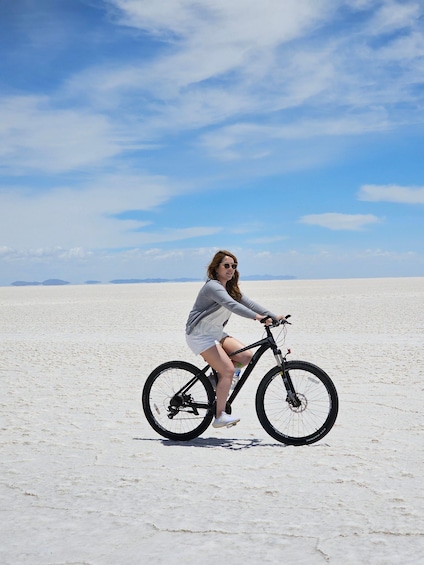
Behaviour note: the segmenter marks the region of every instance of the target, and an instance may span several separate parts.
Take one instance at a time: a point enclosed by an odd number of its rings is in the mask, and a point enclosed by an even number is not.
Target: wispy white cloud
[[[365,185],[360,188],[358,195],[359,200],[374,202],[388,202],[410,204],[424,204],[424,187],[406,187],[395,185]]]
[[[200,3],[195,0],[163,0],[159,5],[146,0],[110,0],[110,4],[120,9],[121,22],[166,40],[174,41],[181,40],[210,45],[232,44],[237,45],[249,45],[253,42],[257,44],[266,46],[278,44],[282,39],[292,39],[314,26],[317,20],[323,20],[331,9],[331,3],[326,0],[304,0],[301,4],[296,0],[286,0],[283,4],[278,0],[263,0],[260,5],[254,0],[234,0],[230,3],[223,0],[216,0],[212,3]]]
[[[267,157],[271,151],[277,147],[276,142],[283,140],[302,140],[315,138],[360,135],[372,131],[386,131],[390,126],[386,113],[383,109],[379,108],[372,112],[367,111],[337,119],[330,117],[323,119],[302,119],[295,122],[276,125],[263,125],[255,123],[240,123],[220,128],[202,135],[200,141],[207,151],[216,158],[227,160],[243,159],[247,157],[252,158],[260,158]]]
[[[103,115],[76,109],[54,109],[48,97],[20,96],[0,99],[0,162],[4,170],[21,175],[29,169],[52,173],[71,171],[99,165],[116,156],[126,149],[125,142],[107,118]]]
[[[144,220],[125,219],[122,214],[130,210],[150,210],[171,199],[177,189],[164,177],[143,175],[114,174],[96,177],[92,184],[88,183],[75,189],[74,187],[60,187],[40,192],[14,187],[0,190],[0,240],[3,245],[20,248],[51,247],[75,248],[80,246],[89,248],[106,247],[120,247],[135,245],[141,241],[142,234],[137,231],[150,223]]]
[[[116,0],[115,4],[122,10],[122,21],[172,43],[172,50],[162,50],[156,58],[122,67],[90,69],[75,77],[68,84],[70,91],[80,89],[98,101],[104,98],[106,106],[131,92],[149,94],[157,104],[143,97],[144,103],[160,125],[174,126],[173,118],[182,126],[181,114],[185,119],[185,127],[191,128],[193,116],[198,116],[194,125],[202,126],[248,112],[268,112],[298,103],[325,87],[329,70],[325,61],[315,49],[304,53],[302,47],[289,54],[282,65],[278,50],[283,45],[303,36],[325,19],[334,8],[327,0],[306,1],[300,4],[293,0],[282,3],[275,0],[268,0],[261,4],[251,1],[218,2],[204,7],[193,1],[162,2],[159,10],[151,9],[151,2],[132,2]],[[169,104],[160,105],[160,101],[172,101],[172,113],[168,116]]]
[[[121,11],[121,22],[141,30],[173,46],[171,50],[163,49],[152,59],[141,59],[130,64],[100,67],[85,70],[67,82],[68,95],[82,93],[108,109],[112,100],[117,104],[130,98],[131,106],[136,106],[141,93],[145,115],[142,121],[144,126],[191,128],[200,127],[248,112],[272,111],[279,107],[289,106],[323,88],[328,74],[324,59],[317,65],[317,57],[313,51],[299,56],[294,52],[285,60],[283,69],[276,53],[279,47],[305,35],[327,16],[333,9],[327,0],[306,0],[300,4],[293,0],[282,3],[276,0],[267,0],[260,4],[252,1],[216,2],[212,5],[201,5],[193,0],[162,2],[158,8],[152,8],[152,2],[117,0],[113,2]]]
[[[9,98],[0,107],[0,156],[8,167],[30,167],[48,172],[69,171],[100,165],[125,156],[134,149],[150,149],[167,143],[167,135],[197,130],[202,140],[192,145],[219,159],[259,158],[269,155],[271,140],[313,138],[321,135],[342,136],[383,131],[397,123],[415,122],[422,114],[419,89],[423,68],[424,35],[419,24],[424,8],[414,1],[403,2],[383,1],[377,6],[364,2],[346,2],[336,6],[328,0],[287,1],[267,0],[259,4],[253,0],[218,1],[204,6],[195,0],[164,0],[157,6],[146,0],[110,0],[113,21],[142,31],[157,41],[157,48],[143,58],[134,54],[130,60],[82,68],[64,81],[61,87],[47,97]],[[325,34],[320,27],[328,24],[341,8],[364,10],[365,15],[362,28],[346,27],[343,34]],[[396,80],[392,80],[393,67],[400,57],[408,58],[408,66],[396,70]],[[408,116],[395,105],[404,103],[415,106]],[[376,37],[386,37],[384,42],[375,41]],[[303,109],[302,117],[292,110]],[[256,149],[250,149],[253,135]]]
[[[95,254],[93,251],[79,247],[67,249],[60,247],[46,247],[18,249],[19,248],[4,247],[0,249],[0,256],[3,261],[11,263],[22,263],[29,264],[40,263],[50,264],[52,260],[55,261],[79,261],[93,258]]]
[[[136,239],[140,245],[152,245],[167,242],[175,242],[185,240],[195,239],[220,233],[224,229],[219,226],[192,226],[187,228],[164,229],[154,232],[144,232],[139,233]]]
[[[358,214],[328,213],[322,213],[324,214],[306,215],[301,217],[299,221],[304,224],[315,225],[333,230],[345,230],[354,231],[361,230],[366,226],[373,224],[380,223],[381,219],[371,214],[362,215]]]
[[[418,257],[418,253],[414,251],[405,251],[401,252],[378,248],[372,249],[366,249],[362,251],[356,253],[356,257],[361,258],[365,257],[368,258],[382,258],[388,258],[396,260],[401,260],[410,259],[414,257]]]
[[[120,10],[122,22],[151,34],[174,47],[171,51],[163,49],[156,59],[122,68],[97,70],[103,75],[85,85],[83,90],[104,89],[108,100],[113,92],[147,92],[157,101],[173,100],[172,112],[168,117],[169,104],[151,106],[159,123],[172,127],[179,116],[188,116],[190,112],[180,111],[194,106],[196,116],[203,109],[205,115],[203,120],[185,122],[188,128],[207,125],[209,117],[215,124],[231,115],[236,117],[251,112],[267,113],[308,103],[321,105],[332,104],[333,120],[342,119],[346,114],[346,108],[363,108],[363,124],[369,123],[370,104],[381,109],[381,104],[400,102],[406,97],[405,87],[411,86],[411,74],[399,71],[396,81],[380,81],[393,73],[392,64],[399,56],[397,41],[404,41],[411,64],[419,66],[422,54],[420,20],[424,9],[416,2],[383,1],[377,6],[364,2],[346,2],[346,6],[367,10],[360,28],[346,26],[343,35],[319,34],[320,26],[330,20],[338,8],[329,1],[287,2],[267,1],[260,4],[252,1],[216,2],[212,5],[203,6],[194,0],[185,0],[161,3],[160,8],[152,8],[150,1],[115,0],[113,4]],[[403,35],[386,39],[388,34],[401,30]],[[378,36],[384,36],[385,42],[374,42]],[[313,38],[309,36],[311,30],[318,33]],[[219,104],[213,105],[213,98],[218,98]],[[419,75],[414,81],[419,84]]]
[[[407,2],[390,0],[386,2],[382,2],[380,6],[376,11],[369,24],[369,30],[375,34],[388,33],[396,31],[414,28],[422,12],[422,7],[418,1]]]

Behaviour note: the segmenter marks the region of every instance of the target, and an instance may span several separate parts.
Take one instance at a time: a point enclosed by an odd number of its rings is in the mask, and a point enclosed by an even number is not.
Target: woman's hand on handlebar
[[[256,320],[265,325],[270,325],[273,323],[273,319],[269,316],[265,316],[258,314],[256,316]]]
[[[288,324],[292,323],[288,321],[288,318],[292,317],[290,316],[292,315],[288,314],[284,316],[283,315],[279,316],[278,316],[276,320],[273,320],[273,325],[277,326],[280,325],[284,324]]]
[[[287,315],[281,315],[277,316],[274,320],[272,317],[268,316],[262,317],[260,316],[256,318],[259,321],[265,325],[270,326],[277,326],[281,324],[291,323],[287,320],[291,315],[289,314]]]

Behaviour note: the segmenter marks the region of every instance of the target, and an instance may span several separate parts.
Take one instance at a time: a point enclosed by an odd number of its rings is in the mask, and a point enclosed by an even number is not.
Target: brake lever
[[[291,322],[288,321],[288,318],[292,317],[291,316],[289,313],[288,316],[287,314],[283,320],[279,320],[277,325],[284,324],[282,325],[287,324],[291,325]]]

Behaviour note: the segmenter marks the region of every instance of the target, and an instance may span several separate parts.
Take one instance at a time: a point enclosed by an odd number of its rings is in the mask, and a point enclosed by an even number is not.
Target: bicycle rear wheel
[[[145,415],[152,428],[163,437],[178,441],[186,441],[196,438],[207,429],[213,418],[215,395],[213,388],[207,377],[195,366],[183,361],[170,361],[159,366],[150,374],[145,383],[142,394],[142,404]]]
[[[320,368],[310,363],[301,361],[287,361],[285,365],[285,374],[290,377],[295,393],[295,401],[290,401],[288,393],[282,377],[280,367],[276,366],[267,373],[260,383],[256,395],[256,411],[261,425],[270,436],[283,443],[291,445],[302,445],[311,444],[320,440],[330,431],[336,420],[338,412],[338,397],[336,389],[329,376]]]

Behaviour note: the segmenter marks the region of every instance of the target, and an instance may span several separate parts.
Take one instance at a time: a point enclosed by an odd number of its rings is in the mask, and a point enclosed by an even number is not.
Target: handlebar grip
[[[274,319],[270,316],[266,316],[260,320],[260,323],[265,324],[267,320],[271,320],[272,322],[272,326],[277,327],[278,325],[285,324],[292,324],[287,320],[292,316],[289,314],[285,316],[286,317],[282,320],[276,320]]]
[[[291,316],[289,313],[288,316],[287,314],[283,320],[274,321],[274,325],[276,326],[280,325],[289,324],[291,325],[291,322],[288,321],[288,318],[292,317]]]

